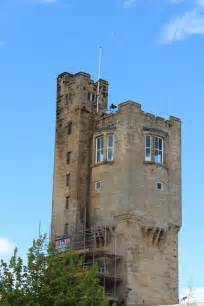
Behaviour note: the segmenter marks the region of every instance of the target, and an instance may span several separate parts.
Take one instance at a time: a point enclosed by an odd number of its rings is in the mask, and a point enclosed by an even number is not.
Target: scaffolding
[[[109,227],[101,226],[95,226],[90,229],[86,229],[79,231],[73,232],[66,236],[57,237],[57,238],[54,242],[54,247],[57,251],[62,253],[68,250],[82,254],[84,259],[83,265],[85,269],[88,269],[94,265],[97,265],[98,269],[97,275],[99,279],[110,302],[118,302],[118,284],[122,282],[121,273],[121,263],[122,257],[117,254],[117,250],[116,237]]]

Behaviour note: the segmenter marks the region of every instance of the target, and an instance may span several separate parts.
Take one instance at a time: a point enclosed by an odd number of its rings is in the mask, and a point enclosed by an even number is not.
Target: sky
[[[169,114],[180,117],[183,125],[182,134],[183,150],[182,154],[183,176],[183,224],[179,240],[180,289],[182,294],[190,285],[200,301],[204,301],[204,267],[203,263],[204,245],[204,237],[203,218],[204,214],[203,185],[204,164],[203,159],[204,142],[200,140],[203,132],[204,96],[204,0],[86,0],[0,0],[0,7],[0,177],[0,258],[8,259],[15,245],[23,257],[33,238],[37,236],[40,223],[42,232],[49,232],[51,213],[55,118],[56,81],[57,74],[65,71],[73,73],[80,71],[89,72],[96,81],[98,66],[98,48],[102,46],[101,78],[110,81],[109,102],[116,104],[129,99],[140,102],[144,110],[168,118]]]

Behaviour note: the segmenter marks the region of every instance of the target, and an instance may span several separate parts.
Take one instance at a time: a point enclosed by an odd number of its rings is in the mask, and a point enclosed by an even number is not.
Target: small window
[[[66,160],[67,164],[70,164],[71,158],[71,152],[67,152]]]
[[[102,189],[103,187],[103,181],[96,181],[95,184],[95,190],[98,191]]]
[[[146,135],[145,138],[145,161],[151,161],[151,137],[150,135]]]
[[[69,97],[67,93],[65,96],[65,104],[68,105],[68,103]]]
[[[67,173],[66,176],[66,186],[69,186],[70,184],[70,173]]]
[[[96,163],[100,163],[100,162],[104,161],[104,136],[99,136],[101,137],[97,137],[96,140]]]
[[[156,188],[157,190],[161,190],[162,192],[163,188],[163,183],[159,182],[156,182]]]
[[[72,134],[72,122],[70,122],[68,123],[68,127],[67,131],[68,135]]]
[[[91,93],[93,92],[88,92],[88,100],[92,102],[96,101],[95,100],[95,94]]]
[[[112,161],[113,159],[113,134],[109,134],[107,137],[107,161]]]
[[[66,235],[68,235],[69,227],[69,226],[67,222],[64,226],[64,235],[68,236]]]
[[[155,139],[154,154],[154,161],[157,163],[162,164],[163,162],[163,139],[160,137],[155,137],[154,141]]]
[[[68,195],[65,199],[65,208],[68,209],[69,209],[69,207],[70,197]]]

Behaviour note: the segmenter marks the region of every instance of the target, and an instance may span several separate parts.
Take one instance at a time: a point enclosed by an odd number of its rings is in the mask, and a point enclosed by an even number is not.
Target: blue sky
[[[43,233],[48,232],[51,212],[55,110],[56,76],[63,71],[76,72],[80,70],[90,72],[95,80],[97,75],[98,47],[103,46],[102,65],[102,77],[110,82],[110,103],[117,103],[130,99],[141,102],[144,110],[166,117],[173,115],[180,117],[183,122],[183,226],[180,236],[180,288],[189,287],[189,281],[204,296],[204,270],[203,266],[204,240],[203,218],[204,212],[202,187],[204,169],[203,156],[204,144],[200,139],[203,132],[204,96],[203,83],[204,59],[204,0],[105,0],[101,1],[91,0],[1,0],[0,5],[0,101],[1,105],[0,136],[0,208],[0,257],[7,257],[14,245],[18,246],[20,252],[23,256],[31,241],[38,233],[38,224],[41,219]]]

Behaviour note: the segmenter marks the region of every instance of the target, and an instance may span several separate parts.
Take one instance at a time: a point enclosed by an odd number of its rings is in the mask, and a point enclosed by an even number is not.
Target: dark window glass
[[[69,122],[68,125],[68,134],[71,134],[72,132],[72,122]]]
[[[66,175],[66,186],[69,186],[70,184],[70,174],[68,172]]]
[[[157,182],[156,185],[156,189],[158,190],[162,190],[163,188],[163,184],[161,182]]]
[[[70,197],[68,195],[65,200],[65,208],[68,209],[69,209],[69,205]]]
[[[71,160],[71,152],[67,152],[66,160],[67,164],[69,164]]]

